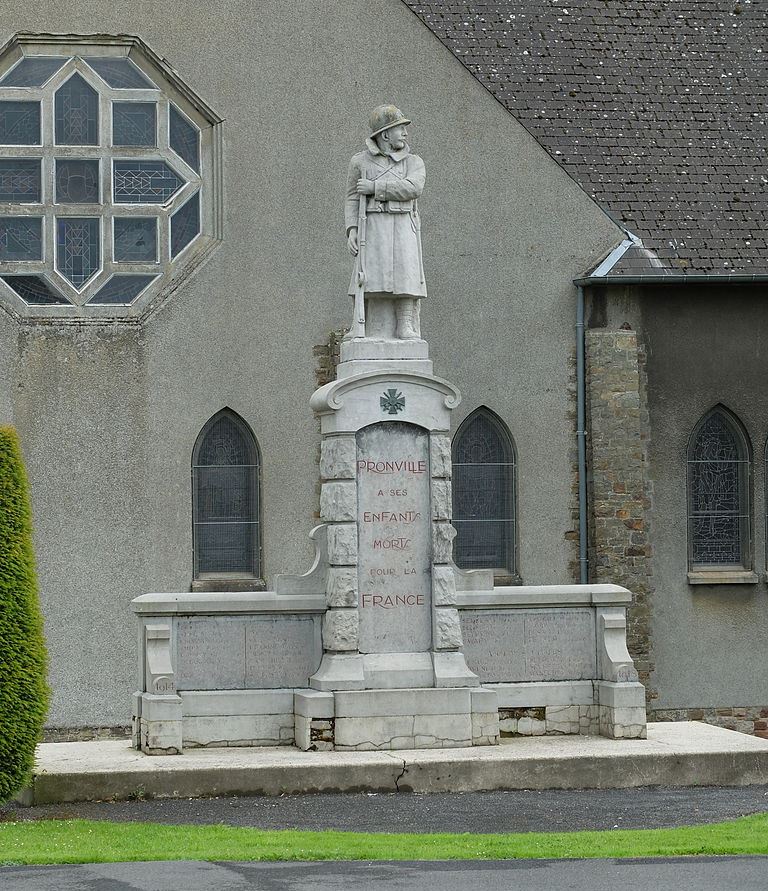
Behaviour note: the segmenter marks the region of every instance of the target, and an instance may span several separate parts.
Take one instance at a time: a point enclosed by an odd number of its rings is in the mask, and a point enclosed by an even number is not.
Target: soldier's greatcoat
[[[381,293],[420,298],[426,297],[426,286],[422,261],[419,212],[417,200],[423,190],[426,176],[424,161],[407,147],[390,155],[381,153],[373,139],[366,140],[367,150],[356,154],[350,161],[345,208],[346,232],[358,225],[359,199],[356,189],[358,179],[365,178],[374,181],[375,194],[367,197],[367,233],[364,261],[366,293]],[[357,266],[356,262],[349,291],[350,295],[354,295],[357,278]]]

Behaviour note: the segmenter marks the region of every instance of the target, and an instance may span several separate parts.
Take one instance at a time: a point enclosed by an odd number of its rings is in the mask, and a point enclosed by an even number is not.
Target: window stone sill
[[[263,591],[267,590],[264,579],[243,577],[225,577],[217,576],[206,578],[194,579],[191,584],[191,591],[205,593]]]
[[[754,584],[758,583],[759,579],[758,575],[753,571],[743,570],[700,570],[696,571],[690,571],[686,574],[689,585],[722,585],[745,584]]]

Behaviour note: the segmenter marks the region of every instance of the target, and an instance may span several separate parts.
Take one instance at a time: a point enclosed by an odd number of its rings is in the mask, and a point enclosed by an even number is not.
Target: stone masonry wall
[[[320,387],[335,380],[337,367],[340,360],[340,350],[341,342],[348,329],[344,328],[330,331],[326,342],[313,346],[313,353],[315,364],[316,387]]]
[[[634,601],[628,612],[627,639],[641,682],[645,685],[649,704],[656,696],[652,684],[653,670],[650,615],[652,595],[649,534],[650,489],[647,475],[649,422],[644,383],[644,356],[635,331],[622,329],[612,331],[602,329],[586,331],[586,355],[590,538],[590,582],[621,584],[634,593]]]
[[[85,741],[124,739],[130,739],[132,729],[130,725],[119,725],[117,726],[93,726],[71,727],[48,727],[43,730],[42,743],[78,742]]]
[[[347,327],[329,331],[327,341],[313,347],[313,353],[316,387],[321,387],[335,380],[337,368],[340,361],[340,350],[341,342],[348,329]],[[314,494],[314,505],[313,516],[316,521],[320,521],[320,496],[321,486],[320,477],[318,473]],[[320,461],[320,442],[318,438],[315,456],[315,462],[319,467]],[[318,417],[315,424],[319,435],[320,429],[320,422]]]
[[[577,366],[575,351],[568,357],[568,370],[567,389],[569,401],[569,408],[566,415],[566,421],[571,431],[569,455],[569,463],[572,469],[569,502],[571,520],[570,527],[564,534],[564,545],[568,551],[568,560],[569,572],[573,583],[579,583],[581,570],[580,564],[579,531],[579,473],[577,433],[578,429],[577,404]]]

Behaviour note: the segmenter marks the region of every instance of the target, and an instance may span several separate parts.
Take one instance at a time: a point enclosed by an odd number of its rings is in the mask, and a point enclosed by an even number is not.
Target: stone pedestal
[[[459,404],[460,394],[453,385],[433,375],[425,341],[381,341],[362,338],[344,342],[336,380],[315,392],[310,404],[321,419],[321,519],[328,524],[327,610],[323,624],[323,661],[309,683],[315,693],[297,701],[297,745],[357,749],[433,747],[495,743],[499,740],[494,693],[479,690],[479,681],[464,660],[452,560],[450,411]]]

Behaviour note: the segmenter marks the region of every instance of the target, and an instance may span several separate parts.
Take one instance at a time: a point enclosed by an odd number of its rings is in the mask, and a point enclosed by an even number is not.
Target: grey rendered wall
[[[0,309],[0,424],[9,424],[13,422],[13,392],[16,381],[16,362],[18,325],[12,317]]]
[[[648,395],[651,431],[650,461],[653,484],[652,537],[653,597],[652,636],[656,670],[654,684],[660,695],[653,707],[660,709],[743,706],[764,706],[768,701],[768,663],[763,655],[768,628],[768,589],[766,582],[764,448],[768,434],[768,358],[765,339],[768,328],[768,308],[757,286],[746,290],[732,285],[724,288],[645,289],[639,298],[648,357]],[[754,566],[761,579],[760,584],[704,586],[687,585],[685,458],[689,435],[702,414],[720,401],[741,419],[751,440],[754,460],[753,492]]]
[[[191,0],[168,3],[119,0],[62,0],[0,9],[2,39],[17,30],[138,34],[224,118],[224,241],[211,258],[139,329],[50,328],[29,332],[21,339],[21,390],[14,390],[15,413],[32,471],[41,577],[55,688],[52,725],[125,724],[133,682],[134,627],[128,604],[140,592],[188,590],[191,576],[190,455],[198,431],[212,414],[227,404],[243,416],[259,438],[264,464],[264,557],[269,583],[277,572],[304,571],[310,557],[307,536],[316,508],[316,426],[306,404],[315,383],[312,348],[347,321],[350,262],[344,243],[341,203],[349,157],[362,146],[369,108],[393,100],[413,118],[411,142],[427,162],[428,178],[422,213],[429,297],[423,309],[423,328],[432,345],[437,373],[459,384],[465,400],[455,419],[486,403],[507,422],[517,442],[520,471],[520,569],[526,582],[568,581],[572,428],[567,392],[568,361],[574,345],[572,280],[619,242],[621,233],[398,0],[284,3],[224,0],[209,8]]]

